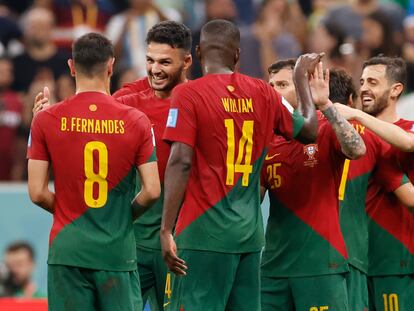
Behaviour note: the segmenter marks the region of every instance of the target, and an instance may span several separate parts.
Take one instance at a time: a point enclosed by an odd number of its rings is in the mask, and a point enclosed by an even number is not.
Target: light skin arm
[[[329,70],[326,70],[324,77],[322,63],[319,63],[311,77],[310,81],[310,85],[314,102],[317,103],[320,110],[331,124],[341,147],[342,153],[347,157],[351,159],[357,159],[365,154],[366,148],[364,141],[351,124],[343,117],[339,114],[335,107],[329,99]],[[326,103],[321,105],[320,103]]]
[[[49,105],[50,107],[50,92],[48,87],[44,87],[43,92],[40,92],[36,95],[34,105],[32,110],[33,114],[34,115],[41,110],[47,108]]]
[[[401,186],[394,191],[394,193],[402,204],[406,206],[410,211],[412,213],[414,213],[414,187],[411,182],[410,182]]]
[[[369,129],[391,145],[403,151],[408,152],[414,152],[414,134],[407,132],[396,125],[378,119],[360,110],[336,103],[335,105],[340,114],[345,118],[349,120],[354,120],[360,123]]]
[[[312,96],[309,85],[309,73],[313,72],[316,66],[319,62],[323,54],[317,54],[313,53],[311,54],[307,54],[300,56],[296,63],[293,73],[293,78],[297,96],[298,110],[305,120],[303,127],[296,138],[299,142],[306,144],[316,142],[318,123],[315,106],[313,102]]]
[[[173,230],[184,196],[192,165],[193,150],[190,146],[183,143],[175,142],[172,145],[169,158],[166,169],[164,183],[164,202],[160,236],[163,256],[165,262],[170,271],[178,275],[186,275],[186,271],[187,267],[185,261],[181,259],[177,256],[177,248],[173,236]]]
[[[141,189],[134,199],[131,204],[132,208],[133,220],[137,219],[149,209],[158,199],[161,191],[157,162],[150,162],[138,166],[138,171],[140,176],[141,184]]]
[[[28,190],[31,201],[45,210],[53,214],[54,210],[55,194],[49,190],[48,186],[49,180],[49,162],[41,160],[35,160],[29,159],[28,164]]]

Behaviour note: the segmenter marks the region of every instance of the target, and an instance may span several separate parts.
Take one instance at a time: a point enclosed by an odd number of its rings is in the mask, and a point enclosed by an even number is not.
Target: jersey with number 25
[[[142,112],[121,104],[110,96],[97,92],[82,92],[37,114],[32,123],[28,152],[28,159],[49,161],[52,165],[55,179],[55,190],[56,196],[53,226],[51,231],[48,263],[81,267],[99,270],[122,271],[131,271],[136,269],[136,254],[130,203],[135,194],[136,167],[148,162],[156,160],[151,127],[149,120]]]
[[[212,74],[176,87],[173,91],[164,139],[170,142],[180,142],[190,146],[194,149],[193,164],[183,204],[179,214],[176,229],[178,248],[233,253],[260,251],[264,244],[264,236],[260,204],[259,187],[260,171],[266,151],[274,131],[288,138],[294,138],[302,128],[305,119],[295,111],[293,115],[282,103],[281,97],[266,82],[237,73],[230,74]]]

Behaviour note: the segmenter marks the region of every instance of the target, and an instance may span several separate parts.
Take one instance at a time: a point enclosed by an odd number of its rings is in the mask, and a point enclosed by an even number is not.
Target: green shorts
[[[141,287],[141,290],[144,306],[148,299],[151,307],[151,311],[163,310],[164,296],[167,269],[162,257],[162,254],[161,250],[145,248],[146,247],[137,247],[138,269]]]
[[[94,270],[61,265],[48,265],[48,299],[49,311],[130,311],[143,310],[142,301],[137,271],[125,272]]]
[[[262,311],[293,311],[297,310],[304,311],[355,311],[348,306],[348,300],[345,274],[333,274],[320,276],[307,277],[276,278],[261,276],[261,299]]]
[[[410,311],[414,310],[414,275],[402,275],[400,276],[394,276],[372,277],[368,277],[368,283],[370,298],[370,310],[375,311]]]
[[[367,275],[358,269],[350,265],[350,272],[346,274],[346,278],[348,293],[349,304],[350,310],[357,311],[364,311],[368,310],[368,294]]]
[[[176,276],[170,273],[167,277],[166,295],[164,306],[164,311],[180,311],[184,310],[193,311],[245,311],[260,310],[260,303],[259,299],[260,287],[259,267],[260,263],[260,252],[237,254],[231,254],[215,252],[190,250],[180,250],[179,257],[185,260],[188,268],[186,276]],[[173,284],[170,291],[168,287],[168,280]]]

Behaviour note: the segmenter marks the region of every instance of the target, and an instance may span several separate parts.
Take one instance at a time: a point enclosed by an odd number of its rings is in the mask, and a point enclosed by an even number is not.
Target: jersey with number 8
[[[176,224],[176,233],[179,249],[186,249],[214,251],[229,253],[252,252],[259,251],[263,245],[263,229],[260,209],[259,186],[260,169],[265,155],[265,149],[271,138],[274,130],[288,138],[292,138],[298,134],[303,124],[303,118],[295,111],[292,115],[283,104],[279,95],[263,81],[251,78],[238,73],[231,74],[212,74],[176,87],[173,92],[170,112],[164,137],[168,142],[180,142],[191,146],[194,151],[193,167],[187,187],[186,195]]]
[[[130,203],[135,194],[136,167],[150,161],[155,160],[150,121],[143,113],[119,103],[110,96],[95,92],[85,92],[74,96],[39,113],[33,120],[27,158],[51,162],[54,174],[56,199],[54,219],[50,237],[49,264],[68,265],[99,270],[122,271],[131,271],[136,269],[136,254],[132,223]]]

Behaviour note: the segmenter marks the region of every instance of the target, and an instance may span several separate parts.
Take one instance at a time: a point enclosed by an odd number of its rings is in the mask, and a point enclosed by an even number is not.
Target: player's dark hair
[[[355,100],[357,96],[357,93],[351,77],[345,70],[341,69],[330,69],[329,72],[330,81],[329,82],[329,99],[333,102],[341,103],[342,104],[347,105],[351,95],[353,100]]]
[[[21,250],[25,250],[28,252],[31,259],[34,260],[35,255],[33,247],[27,242],[23,241],[18,241],[9,245],[6,250],[6,253],[12,253]]]
[[[285,69],[289,69],[293,70],[295,66],[296,62],[296,59],[290,58],[291,59],[281,60],[274,63],[268,67],[268,73],[271,74],[275,74],[279,72],[280,70]]]
[[[72,50],[72,56],[77,70],[84,75],[88,77],[92,77],[103,72],[109,59],[114,57],[114,48],[109,39],[102,35],[97,33],[89,33],[82,36],[73,43]]]
[[[182,49],[189,53],[190,53],[192,44],[192,38],[191,31],[185,24],[172,21],[162,21],[153,26],[147,33],[146,42],[148,44],[153,43],[167,44],[174,48]]]
[[[384,65],[386,68],[386,76],[387,80],[391,83],[401,83],[405,86],[407,82],[407,73],[406,62],[402,58],[398,57],[391,57],[379,55],[365,61],[363,65],[363,69],[369,66],[380,65]]]
[[[216,42],[217,48],[221,47],[223,49],[227,48],[222,44],[225,42],[227,46],[234,48],[238,48],[240,44],[240,32],[237,26],[233,23],[229,21],[221,19],[215,19],[208,22],[203,26],[201,30],[201,34],[210,38],[215,38]],[[210,46],[212,45],[210,42]]]

